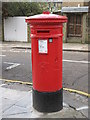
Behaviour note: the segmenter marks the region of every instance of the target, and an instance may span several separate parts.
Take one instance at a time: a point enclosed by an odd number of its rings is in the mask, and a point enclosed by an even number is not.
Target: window
[[[82,14],[69,14],[68,17],[68,37],[73,36],[71,37],[80,36],[81,38],[82,34]]]

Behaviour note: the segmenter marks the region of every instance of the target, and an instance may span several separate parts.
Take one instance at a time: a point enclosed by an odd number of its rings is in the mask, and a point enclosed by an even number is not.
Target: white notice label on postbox
[[[48,51],[47,44],[47,40],[38,40],[39,52],[40,53],[47,53]]]

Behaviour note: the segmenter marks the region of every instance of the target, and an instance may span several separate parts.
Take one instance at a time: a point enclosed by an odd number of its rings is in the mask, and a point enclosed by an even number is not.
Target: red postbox
[[[31,42],[32,60],[32,70],[33,88],[33,107],[37,110],[41,112],[55,112],[61,110],[63,107],[63,96],[62,77],[62,48],[63,30],[63,23],[66,22],[67,22],[67,17],[53,14],[51,14],[48,12],[43,12],[43,14],[33,16],[29,17],[26,18],[26,22],[30,24],[31,34]]]

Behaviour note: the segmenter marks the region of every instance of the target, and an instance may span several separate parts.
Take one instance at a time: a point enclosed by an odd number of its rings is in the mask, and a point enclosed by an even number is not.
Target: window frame
[[[82,13],[70,13],[66,16],[68,16],[68,20],[67,29],[67,37],[82,37],[82,28],[83,24],[82,26],[83,21],[82,23],[83,17]],[[76,26],[77,26],[76,21],[76,16],[79,15],[81,16],[81,24],[78,24],[78,27],[80,25],[81,30],[81,34],[76,34],[76,29],[77,31]],[[69,27],[70,26],[74,26],[74,34],[70,34]],[[71,17],[72,15],[74,19],[74,23],[72,24],[68,21],[70,21],[69,17]]]

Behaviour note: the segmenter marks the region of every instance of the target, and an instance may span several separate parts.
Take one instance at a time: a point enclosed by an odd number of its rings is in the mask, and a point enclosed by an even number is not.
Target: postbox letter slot
[[[37,30],[37,33],[49,33],[51,31],[47,30]]]

